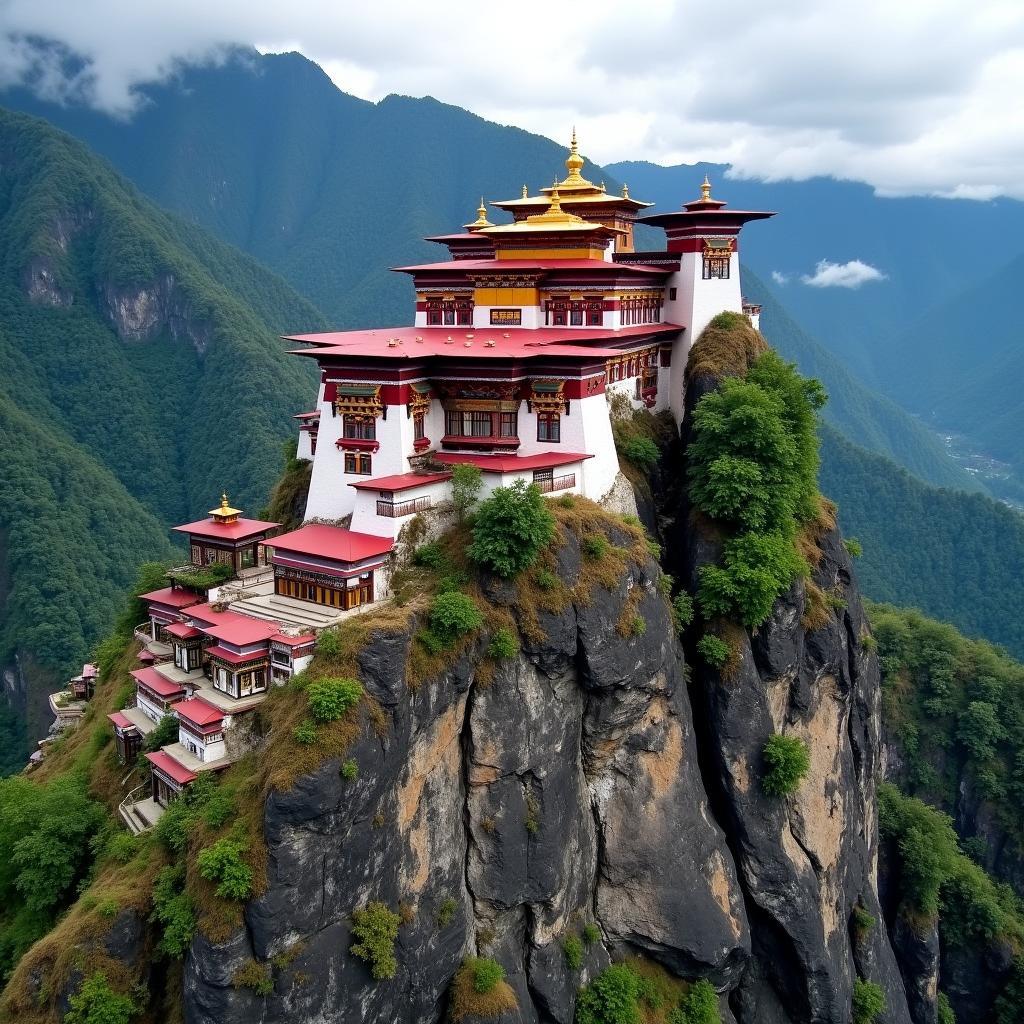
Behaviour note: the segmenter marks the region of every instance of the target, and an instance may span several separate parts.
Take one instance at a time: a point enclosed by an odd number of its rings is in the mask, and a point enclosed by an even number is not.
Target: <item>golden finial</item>
[[[524,183],[522,187],[522,198],[529,198],[529,192],[527,184]]]
[[[576,184],[584,182],[580,173],[585,161],[579,154],[575,127],[573,127],[569,155],[566,160],[566,166],[568,175],[563,184]]]
[[[629,189],[628,184],[624,183],[622,187],[622,197],[626,199],[630,199],[629,193]]]
[[[481,196],[479,207],[477,209],[477,220],[463,226],[470,230],[494,226],[487,219],[486,214],[487,212],[484,198]]]
[[[556,181],[556,184],[552,191],[550,198],[550,203],[549,212],[554,213],[561,212],[560,198]]]
[[[601,192],[605,192],[606,190],[606,185],[604,181],[602,180],[599,185]]]
[[[226,492],[222,492],[220,504],[217,508],[210,510],[209,515],[218,521],[225,522],[235,519],[241,515],[241,511],[230,506]]]
[[[225,510],[229,508],[229,504],[228,499],[226,492],[222,492],[221,501],[221,509]]]
[[[707,173],[701,186],[701,202],[707,202],[711,201],[711,185]]]

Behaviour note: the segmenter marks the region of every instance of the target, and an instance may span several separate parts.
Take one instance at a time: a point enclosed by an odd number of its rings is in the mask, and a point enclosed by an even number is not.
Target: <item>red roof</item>
[[[314,643],[315,637],[311,634],[303,634],[299,636],[289,636],[279,633],[270,638],[275,642],[283,645],[295,647]]]
[[[179,718],[184,718],[196,725],[202,727],[222,722],[225,714],[201,698],[195,697],[175,704],[174,710]]]
[[[168,587],[140,595],[140,599],[177,608],[185,608],[195,604],[202,599],[191,591]]]
[[[620,271],[624,268],[643,274],[667,275],[669,271],[663,268],[640,265],[623,265],[601,259],[509,259],[456,260],[390,268],[398,272],[413,273],[425,271],[454,271],[461,274],[470,271],[485,271],[490,272],[503,270],[514,271],[532,270],[548,272],[557,271]]]
[[[173,623],[165,627],[165,632],[179,639],[188,639],[202,635],[200,631],[193,626],[186,623],[179,622]]]
[[[195,780],[197,775],[184,767],[171,756],[163,751],[145,753],[146,757],[154,767],[158,768],[178,784],[183,786]]]
[[[423,474],[411,473],[400,474],[351,483],[348,485],[359,489],[401,491],[450,479],[452,475],[449,471]]]
[[[137,655],[139,661],[146,663],[150,663],[156,660],[156,655],[144,648]]]
[[[433,456],[437,461],[448,464],[470,464],[478,467],[483,471],[503,474],[530,470],[551,468],[580,462],[595,457],[591,454],[566,452],[562,453],[553,452],[527,456],[505,455],[485,455],[454,453],[437,453]]]
[[[228,610],[220,611],[214,608],[212,604],[206,603],[191,607],[188,611],[188,617],[199,625],[199,628],[206,632],[209,626],[221,626],[239,623],[247,623],[256,622],[266,625],[273,625],[265,620],[248,616],[240,613]]]
[[[107,715],[108,719],[118,728],[123,729],[134,728],[134,725],[122,712],[118,711]]]
[[[319,410],[307,412],[294,415],[292,418],[304,420],[315,418],[319,418],[321,414]]]
[[[430,357],[444,357],[454,359],[528,359],[545,357],[602,360],[623,354],[620,349],[610,347],[636,338],[674,335],[684,328],[676,324],[662,323],[627,327],[614,331],[601,327],[516,329],[504,330],[500,327],[404,327],[286,336],[285,340],[309,344],[318,347],[292,351],[297,354],[319,358],[323,356],[353,356],[406,360]]]
[[[163,697],[171,697],[185,692],[184,686],[170,681],[165,677],[154,667],[148,667],[129,672],[137,682]]]
[[[280,624],[242,615],[238,615],[235,620],[217,623],[203,628],[203,632],[216,639],[237,646],[257,643],[268,639],[280,630]]]
[[[308,524],[296,530],[262,543],[274,549],[312,556],[338,562],[355,563],[391,552],[393,545],[393,539],[356,532],[343,528],[317,524]]]
[[[281,525],[277,523],[242,518],[230,523],[220,523],[211,518],[174,527],[173,531],[211,538],[216,538],[234,541],[264,533]]]
[[[96,665],[89,663],[83,664],[82,677],[85,678],[93,678],[98,675],[98,671]]]
[[[251,652],[247,654],[240,654],[220,645],[215,645],[207,648],[207,654],[218,658],[229,664],[234,665],[244,664],[258,659],[266,657],[268,653],[267,649]]]

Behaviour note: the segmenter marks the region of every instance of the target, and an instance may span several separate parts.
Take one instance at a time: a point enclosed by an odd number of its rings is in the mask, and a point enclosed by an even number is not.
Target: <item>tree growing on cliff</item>
[[[453,467],[452,474],[452,501],[458,521],[462,522],[476,502],[483,483],[481,470],[476,466],[468,464],[458,464]]]
[[[373,978],[379,980],[393,978],[397,970],[397,962],[394,951],[400,920],[399,915],[391,911],[383,902],[371,902],[365,907],[353,911],[352,937],[355,941],[349,949],[352,953],[369,964]]]
[[[807,745],[798,738],[776,734],[769,738],[763,749],[763,758],[767,769],[761,783],[767,795],[778,796],[787,795],[795,791],[809,770],[810,762]]]
[[[478,507],[473,526],[473,538],[468,550],[469,557],[475,562],[500,576],[508,578],[532,565],[539,551],[552,540],[555,530],[554,518],[546,506],[540,490],[534,485],[518,479],[511,487],[498,489]]]

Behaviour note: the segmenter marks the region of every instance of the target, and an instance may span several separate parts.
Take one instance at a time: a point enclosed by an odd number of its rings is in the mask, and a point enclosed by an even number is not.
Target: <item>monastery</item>
[[[489,204],[512,219],[492,224],[484,201],[464,230],[428,239],[447,250],[448,259],[394,269],[411,277],[416,299],[412,326],[289,336],[297,357],[316,360],[321,375],[314,409],[298,414],[298,458],[313,462],[304,526],[282,534],[277,523],[248,519],[225,498],[205,519],[175,528],[189,540],[190,564],[169,571],[169,586],[144,595],[150,617],[135,631],[143,642],[135,705],[110,715],[120,759],[131,765],[164,716],[172,715],[178,726],[177,740],[146,754],[152,774],[127,797],[120,812],[131,829],[144,831],[200,772],[225,768],[241,750],[246,716],[269,690],[309,665],[317,631],[387,596],[390,567],[404,526],[417,516],[443,510],[450,496],[453,467],[467,463],[480,469],[483,495],[523,479],[546,493],[576,493],[600,502],[610,495],[620,474],[612,432],[611,395],[633,406],[682,417],[685,368],[690,344],[720,311],[743,312],[757,325],[759,307],[744,303],[740,286],[739,233],[745,224],[773,213],[729,209],[705,179],[698,197],[673,212],[642,214],[651,205],[586,180],[574,132],[563,179],[538,192]],[[637,223],[664,229],[665,249],[637,251],[633,240]]]

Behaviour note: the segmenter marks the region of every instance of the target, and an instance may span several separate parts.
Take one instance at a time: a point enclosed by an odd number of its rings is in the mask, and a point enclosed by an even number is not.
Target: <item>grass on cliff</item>
[[[268,507],[262,517],[267,520],[280,523],[283,532],[294,530],[302,525],[311,478],[312,462],[296,458],[297,444],[293,439],[284,444],[284,465],[282,474],[273,489]]]

